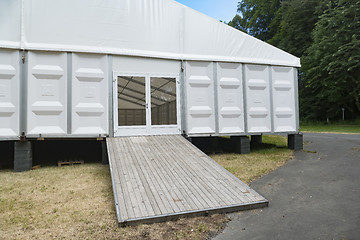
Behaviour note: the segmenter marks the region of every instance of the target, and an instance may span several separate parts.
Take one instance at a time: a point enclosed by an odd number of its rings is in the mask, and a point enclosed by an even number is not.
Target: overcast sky
[[[213,18],[227,22],[229,22],[236,14],[237,5],[239,1],[240,0],[175,0],[187,6],[205,14]]]

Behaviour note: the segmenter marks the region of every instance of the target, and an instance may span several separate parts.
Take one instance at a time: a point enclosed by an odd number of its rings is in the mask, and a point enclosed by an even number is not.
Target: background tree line
[[[299,72],[300,116],[303,120],[324,120],[328,118],[335,120],[342,117],[342,108],[345,108],[346,119],[353,119],[360,116],[360,0],[244,0],[238,3],[238,14],[227,24],[301,58],[302,66]]]

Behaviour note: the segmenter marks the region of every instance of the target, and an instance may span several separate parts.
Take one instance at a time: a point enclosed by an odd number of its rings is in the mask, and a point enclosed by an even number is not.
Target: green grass
[[[344,133],[360,133],[360,117],[359,119],[352,121],[341,121],[328,123],[320,122],[301,122],[300,125],[300,131],[305,132],[313,132]]]
[[[283,136],[269,135],[264,135],[262,139],[262,144],[251,148],[251,153],[249,154],[225,153],[209,155],[216,161],[230,172],[243,181],[243,182],[248,183],[260,177],[261,176],[270,172],[285,164],[293,155],[293,151],[287,148],[287,138]]]
[[[201,216],[193,218],[185,218],[178,221],[119,228],[117,222],[109,167],[98,163],[62,167],[48,166],[36,170],[20,173],[15,173],[11,170],[0,170],[0,240],[5,239],[135,239],[175,240],[180,239],[206,239],[211,235],[215,235],[227,221],[226,215],[222,214],[211,215],[207,217]],[[252,153],[243,155],[230,153],[213,155],[212,157],[228,170],[247,183],[285,164],[293,156],[293,151],[287,149],[287,141],[285,136],[263,136],[263,143],[251,149]]]

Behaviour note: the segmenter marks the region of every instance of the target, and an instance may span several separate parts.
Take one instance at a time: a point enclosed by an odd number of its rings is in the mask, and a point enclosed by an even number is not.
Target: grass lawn
[[[300,131],[305,132],[314,132],[335,133],[355,133],[359,134],[360,132],[360,119],[358,119],[354,121],[342,121],[330,123],[329,124],[325,123],[316,123],[318,122],[312,123],[307,123],[301,122],[300,125]]]
[[[281,166],[285,164],[293,155],[293,151],[287,148],[287,138],[282,136],[264,135],[263,138],[263,144],[257,147],[253,147],[250,154],[243,155],[235,154],[220,154],[210,155],[211,159],[212,158],[229,171],[241,180],[246,183],[248,183],[261,176],[272,171]]]
[[[23,173],[15,173],[10,170],[0,170],[0,239],[146,239],[205,239],[219,231],[227,221],[226,215],[222,214],[184,219],[173,222],[169,222],[147,225],[142,225],[123,228],[118,228],[114,204],[109,167],[94,163],[90,164],[60,167],[46,167]],[[210,156],[242,180],[248,183],[264,174],[269,172],[284,164],[292,155],[292,151],[286,148],[286,138],[277,136],[263,136],[263,145],[252,149],[252,153],[247,155],[231,154],[217,154]]]

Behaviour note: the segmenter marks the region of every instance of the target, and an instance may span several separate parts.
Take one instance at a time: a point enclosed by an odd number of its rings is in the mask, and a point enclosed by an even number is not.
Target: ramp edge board
[[[113,175],[114,175],[113,170],[109,145],[108,138],[106,138],[106,145],[109,165],[111,177],[113,193],[114,195],[115,207],[118,223],[122,222],[122,221],[119,208],[118,197],[116,196],[118,196],[116,188],[115,181]]]
[[[139,224],[147,224],[158,223],[168,221],[174,221],[184,217],[207,216],[213,214],[222,214],[248,210],[263,208],[268,207],[269,203],[266,199],[266,201],[262,201],[256,202],[249,204],[241,204],[237,205],[206,209],[198,210],[194,211],[182,212],[164,215],[160,215],[148,217],[141,218],[131,219],[124,221],[119,221],[119,225],[123,227],[127,226],[131,226]]]
[[[117,219],[120,226],[124,226],[140,224],[147,224],[178,219],[184,217],[189,217],[220,213],[225,213],[267,207],[268,201],[192,144],[180,135],[168,135],[164,136],[147,136],[110,138],[106,139],[110,170],[111,174]],[[156,214],[153,206],[154,204],[158,209]],[[144,208],[146,203],[151,209]]]

